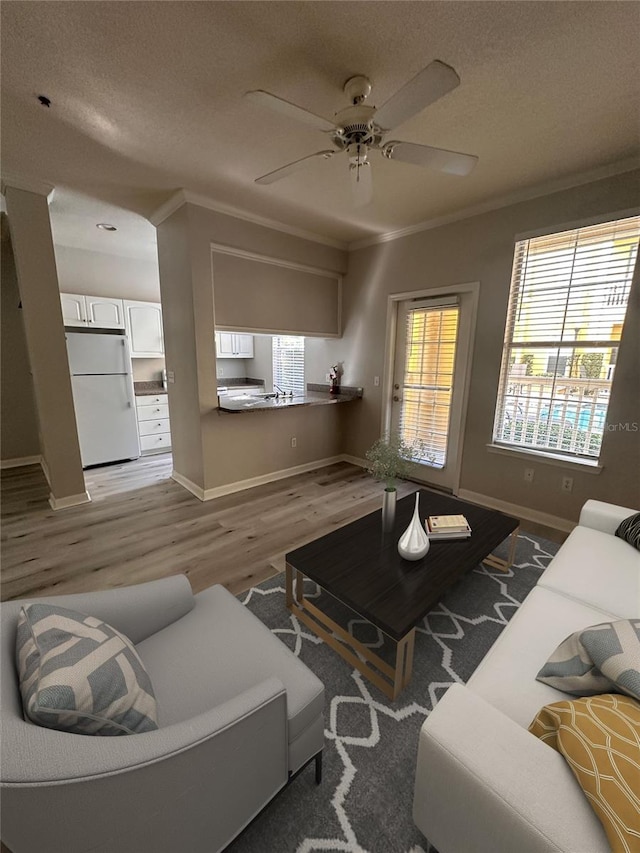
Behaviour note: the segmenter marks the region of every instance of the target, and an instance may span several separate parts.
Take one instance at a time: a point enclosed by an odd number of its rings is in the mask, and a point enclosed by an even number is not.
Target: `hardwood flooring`
[[[218,582],[236,594],[284,570],[284,554],[381,506],[381,486],[360,468],[347,463],[340,463],[203,503],[170,479],[172,456],[159,455],[85,472],[92,504],[55,512],[47,505],[48,487],[39,465],[3,470],[0,485],[2,505],[1,555],[2,563],[0,598],[7,599],[89,591],[130,585],[182,572],[188,575],[195,593]],[[524,524],[522,528],[561,542],[564,537],[556,531]],[[414,492],[418,484],[401,483],[398,497]]]
[[[285,553],[381,506],[381,487],[361,469],[344,462],[203,503],[170,479],[172,457],[161,455],[85,472],[92,504],[55,512],[47,504],[48,488],[39,465],[2,471],[2,599],[80,592],[124,586],[182,572],[188,575],[195,593],[218,582],[235,594],[283,570]],[[413,492],[417,485],[406,483],[399,488],[400,496]]]

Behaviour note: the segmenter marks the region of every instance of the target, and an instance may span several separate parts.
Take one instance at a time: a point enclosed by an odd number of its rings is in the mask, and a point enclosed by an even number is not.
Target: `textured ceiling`
[[[2,172],[48,182],[60,188],[53,210],[57,241],[92,248],[96,241],[95,224],[106,212],[89,199],[131,212],[122,219],[142,228],[133,214],[147,216],[180,187],[222,203],[347,242],[398,229],[639,154],[640,3],[629,2],[302,2],[5,2],[2,6]],[[349,195],[346,155],[336,156],[269,186],[255,186],[253,178],[327,146],[324,134],[259,108],[242,97],[245,91],[261,87],[329,118],[347,104],[341,87],[350,75],[367,74],[374,85],[370,102],[378,106],[436,57],[456,68],[462,80],[460,87],[395,130],[392,137],[476,154],[481,161],[469,178],[449,176],[372,155],[376,198],[366,208],[353,208]],[[52,99],[50,110],[37,103],[39,92]]]

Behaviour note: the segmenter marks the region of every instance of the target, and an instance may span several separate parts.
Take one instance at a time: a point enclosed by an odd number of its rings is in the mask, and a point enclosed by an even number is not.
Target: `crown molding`
[[[297,237],[343,250],[347,249],[347,243],[286,224],[280,221],[257,215],[236,207],[219,202],[215,202],[209,198],[181,188],[176,192],[161,206],[148,217],[156,227],[176,210],[186,203],[194,204],[212,211],[255,224],[292,235]]]
[[[502,208],[567,189],[569,189],[640,168],[640,157],[634,157],[585,172],[527,188],[439,217],[424,221],[408,227],[361,239],[348,244],[348,250],[351,251],[398,239]]]
[[[170,196],[170,198],[148,216],[148,220],[156,227],[169,217],[174,212],[187,202],[185,190],[179,189]]]
[[[3,174],[1,180],[1,192],[4,195],[9,187],[46,196],[49,205],[52,201],[55,189],[52,185],[40,181],[28,179],[21,176],[7,174]]]

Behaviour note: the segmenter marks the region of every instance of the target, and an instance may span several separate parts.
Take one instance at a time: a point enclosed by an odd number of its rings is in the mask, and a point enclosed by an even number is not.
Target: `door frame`
[[[385,439],[390,435],[392,404],[394,365],[397,337],[398,304],[403,301],[459,295],[461,318],[463,310],[469,319],[469,338],[466,362],[464,366],[464,383],[460,415],[456,422],[452,419],[449,426],[450,431],[457,428],[463,437],[458,443],[458,449],[455,458],[450,459],[453,475],[453,495],[459,492],[462,459],[472,364],[475,341],[476,325],[480,291],[480,281],[388,294],[387,301],[387,313],[382,391],[381,434]]]

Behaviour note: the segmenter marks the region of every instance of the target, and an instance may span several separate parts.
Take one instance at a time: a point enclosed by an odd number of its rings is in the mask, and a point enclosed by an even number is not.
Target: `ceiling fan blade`
[[[445,63],[435,60],[428,65],[398,91],[376,112],[374,121],[378,127],[388,130],[398,126],[455,88],[460,84],[460,78],[454,69]]]
[[[308,111],[305,109],[272,94],[262,90],[255,90],[244,93],[246,98],[259,105],[311,126],[321,131],[331,131],[335,129],[335,125],[331,122],[324,118]]]
[[[267,185],[286,177],[302,168],[309,161],[320,157],[328,160],[335,152],[332,150],[323,150],[299,159],[262,176],[256,179],[255,182],[262,185]]]
[[[426,167],[450,174],[464,176],[468,175],[480,159],[476,156],[418,144],[405,142],[389,142],[384,145],[382,152],[384,156],[391,159]]]
[[[354,163],[349,163],[352,196],[355,206],[360,207],[369,203],[373,198],[373,185],[371,164],[367,161],[358,165]]]

